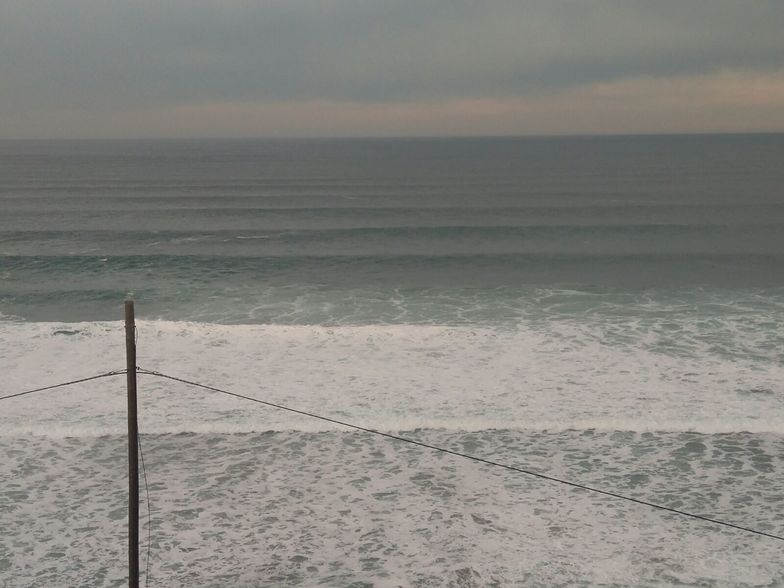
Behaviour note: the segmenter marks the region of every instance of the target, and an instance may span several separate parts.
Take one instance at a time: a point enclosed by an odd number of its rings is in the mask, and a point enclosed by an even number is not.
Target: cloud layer
[[[784,3],[772,0],[750,3],[733,0],[584,0],[492,0],[485,2],[462,0],[222,0],[134,0],[5,0],[0,7],[0,136],[145,136],[451,134],[784,130]]]

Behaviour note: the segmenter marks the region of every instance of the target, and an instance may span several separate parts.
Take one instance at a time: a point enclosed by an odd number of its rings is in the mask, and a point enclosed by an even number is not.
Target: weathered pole
[[[138,542],[139,520],[139,488],[138,465],[138,434],[137,411],[136,345],[135,334],[135,321],[134,302],[126,299],[125,304],[126,361],[127,377],[128,427],[128,462],[129,484],[128,539],[129,588],[139,588],[139,555]]]

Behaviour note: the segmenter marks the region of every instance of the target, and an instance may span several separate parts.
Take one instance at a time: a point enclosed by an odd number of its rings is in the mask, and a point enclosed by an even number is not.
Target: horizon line
[[[142,141],[158,141],[163,142],[186,141],[333,141],[344,140],[348,141],[361,140],[433,140],[506,139],[510,140],[523,139],[602,138],[657,137],[691,137],[784,135],[784,130],[751,131],[724,131],[640,132],[552,133],[512,134],[418,135],[297,135],[288,136],[266,135],[228,136],[194,136],[190,137],[164,136],[132,137],[0,137],[0,142],[90,142],[113,141],[123,142]]]

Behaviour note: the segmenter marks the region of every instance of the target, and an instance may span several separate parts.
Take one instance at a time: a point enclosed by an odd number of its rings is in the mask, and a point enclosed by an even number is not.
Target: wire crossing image
[[[294,413],[338,425],[418,446],[428,449],[534,477],[556,483],[630,502],[678,515],[778,540],[784,542],[784,537],[758,530],[665,506],[558,478],[544,474],[479,457],[428,444],[412,439],[376,430],[328,417],[255,398],[155,371],[137,368],[137,373],[163,378],[257,403],[270,407]]]
[[[273,408],[286,411],[330,423],[435,451],[559,484],[633,503],[677,515],[777,540],[784,541],[784,536],[778,535],[732,523],[646,501],[614,492],[593,487],[515,466],[429,444],[409,438],[385,432],[310,412],[267,401],[156,371],[137,367],[135,373],[178,382],[195,387],[245,400]],[[128,370],[116,370],[92,376],[26,391],[0,396],[0,400],[4,400],[44,391],[56,389],[103,378],[126,374]],[[149,490],[148,492],[148,516],[149,514]],[[139,448],[141,454],[141,443],[139,439]],[[145,479],[146,486],[146,471],[143,470]],[[149,566],[149,550],[147,561]],[[150,544],[148,536],[148,549]]]
[[[126,374],[128,371],[124,370],[116,370],[88,377],[61,383],[53,385],[11,394],[4,396],[0,396],[0,401],[13,398],[35,393],[73,385],[103,378]]]

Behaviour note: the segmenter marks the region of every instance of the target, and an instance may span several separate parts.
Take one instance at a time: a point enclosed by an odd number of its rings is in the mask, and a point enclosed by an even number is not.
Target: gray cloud
[[[571,86],[649,76],[696,75],[727,69],[768,70],[784,66],[784,2],[723,0],[499,0],[483,2],[464,0],[166,0],[4,0],[0,8],[0,117],[17,112],[78,109],[101,111],[172,107],[221,102],[265,102],[325,100],[367,103],[532,96]]]

